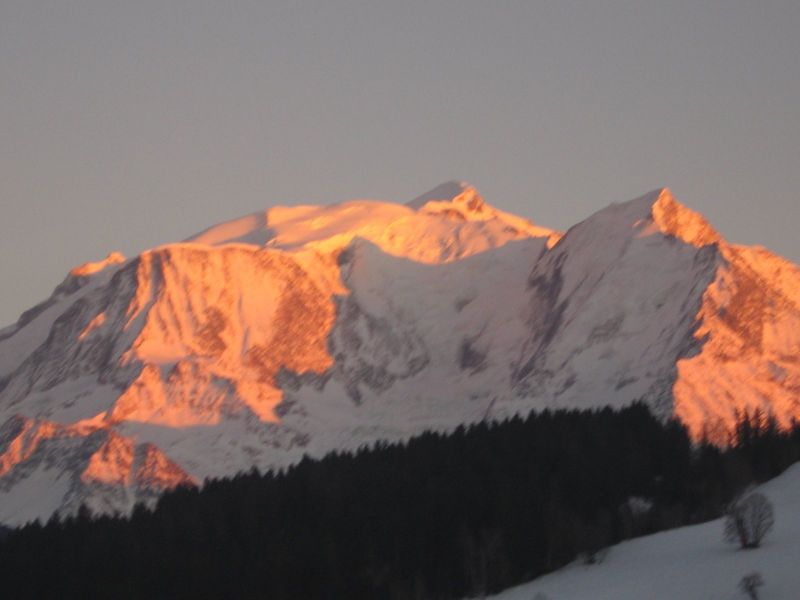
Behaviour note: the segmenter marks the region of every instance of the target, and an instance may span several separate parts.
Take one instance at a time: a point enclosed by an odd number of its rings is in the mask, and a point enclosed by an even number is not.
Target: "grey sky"
[[[327,203],[360,196],[405,201],[450,178],[473,182],[490,203],[555,228],[566,228],[603,206],[666,185],[686,204],[703,212],[730,241],[762,244],[797,262],[800,257],[800,1],[718,1],[426,1],[182,2],[0,1],[0,324],[12,323],[22,310],[45,298],[71,267],[118,249],[127,255],[157,244],[182,239],[214,223],[281,203]]]

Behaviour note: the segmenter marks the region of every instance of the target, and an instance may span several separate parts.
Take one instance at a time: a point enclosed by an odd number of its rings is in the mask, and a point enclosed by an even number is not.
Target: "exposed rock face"
[[[604,209],[562,235],[493,208],[471,186],[451,181],[405,205],[357,200],[330,206],[279,207],[214,227],[185,242],[155,248],[127,261],[118,255],[74,269],[52,295],[0,335],[0,520],[10,523],[76,510],[82,502],[98,512],[129,511],[136,501],[150,502],[165,489],[243,470],[285,466],[305,455],[352,448],[381,439],[397,441],[420,431],[549,407],[620,406],[642,398],[664,417],[676,415],[697,435],[721,436],[733,424],[737,410],[760,408],[786,424],[800,413],[800,269],[762,249],[729,245],[701,216],[681,205],[665,189]]]
[[[95,512],[125,512],[131,510],[136,502],[146,502],[156,499],[159,494],[178,485],[197,485],[196,481],[152,444],[139,444],[107,427],[96,427],[86,424],[67,426],[47,421],[12,416],[0,430],[0,492],[4,500],[0,508],[0,518],[7,522],[18,523],[29,519],[46,517],[57,510],[71,514],[83,504]]]
[[[774,415],[783,427],[800,417],[800,268],[762,249],[720,244],[721,265],[715,272],[714,279],[704,292],[694,336],[698,343],[698,353],[678,362],[678,376],[674,386],[674,413],[689,426],[695,436],[705,435],[718,440],[734,425],[736,412],[759,410]]]

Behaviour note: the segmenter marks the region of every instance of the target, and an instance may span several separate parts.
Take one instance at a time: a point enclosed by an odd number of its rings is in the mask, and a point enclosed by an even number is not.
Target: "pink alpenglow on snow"
[[[127,261],[119,254],[74,269],[49,297],[0,334],[0,448],[0,521],[14,523],[76,509],[82,501],[97,511],[129,511],[136,501],[152,502],[164,488],[246,470],[284,467],[301,459],[383,440],[401,440],[428,429],[449,430],[461,424],[548,408],[618,407],[643,399],[662,418],[679,417],[695,436],[724,440],[739,411],[760,409],[785,425],[800,415],[800,269],[762,248],[746,248],[726,242],[700,215],[678,203],[666,189],[602,209],[562,234],[494,208],[466,183],[448,182],[405,204],[357,199],[325,206],[276,207],[218,225],[184,241],[150,249]]]

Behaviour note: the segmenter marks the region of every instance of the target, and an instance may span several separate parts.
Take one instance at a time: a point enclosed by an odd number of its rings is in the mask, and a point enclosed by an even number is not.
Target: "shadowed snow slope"
[[[781,476],[759,487],[775,506],[775,529],[768,534],[761,548],[753,550],[741,550],[724,542],[722,519],[699,525],[672,530],[626,542],[612,547],[603,562],[594,565],[574,564],[524,585],[492,597],[496,600],[528,600],[541,598],[551,600],[670,600],[678,598],[689,600],[737,600],[745,597],[737,587],[742,577],[755,571],[761,573],[765,583],[758,593],[761,600],[793,600],[797,598],[800,581],[797,564],[800,557],[800,464],[796,464]]]
[[[489,206],[471,185],[450,181],[405,205],[361,199],[327,206],[278,207],[219,225],[182,242],[151,249],[127,261],[117,254],[72,270],[51,296],[0,333],[0,519],[13,523],[86,504],[98,511],[128,511],[136,500],[150,501],[164,488],[249,469],[279,467],[336,449],[350,449],[379,440],[400,440],[422,431],[548,407],[621,406],[642,398],[662,417],[679,416],[695,433],[723,438],[739,410],[761,408],[785,423],[800,414],[800,270],[766,251],[726,243],[704,219],[661,190],[598,212],[562,235]]]

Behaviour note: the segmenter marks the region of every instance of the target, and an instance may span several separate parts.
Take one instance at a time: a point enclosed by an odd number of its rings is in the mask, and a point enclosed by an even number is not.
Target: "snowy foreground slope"
[[[774,504],[776,524],[760,549],[741,550],[722,541],[723,523],[721,519],[699,525],[672,530],[622,543],[612,547],[603,562],[595,565],[576,563],[529,583],[493,596],[493,600],[595,600],[740,600],[747,597],[738,590],[738,583],[743,576],[756,571],[762,574],[765,584],[759,591],[761,600],[795,600],[800,594],[800,464],[796,464],[782,475],[758,488]]]
[[[800,413],[800,269],[765,250],[729,244],[703,219],[662,190],[601,210],[562,234],[489,206],[471,186],[450,182],[404,205],[360,199],[327,206],[277,207],[212,227],[186,241],[159,246],[128,260],[118,254],[74,269],[47,300],[23,314],[16,324],[0,331],[0,522],[17,523],[88,504],[94,511],[129,511],[136,501],[150,502],[166,489],[255,468],[266,469],[380,440],[402,440],[419,432],[544,408],[621,406],[642,398],[661,416],[682,418],[694,435],[724,436],[739,410],[761,408],[785,424]]]

